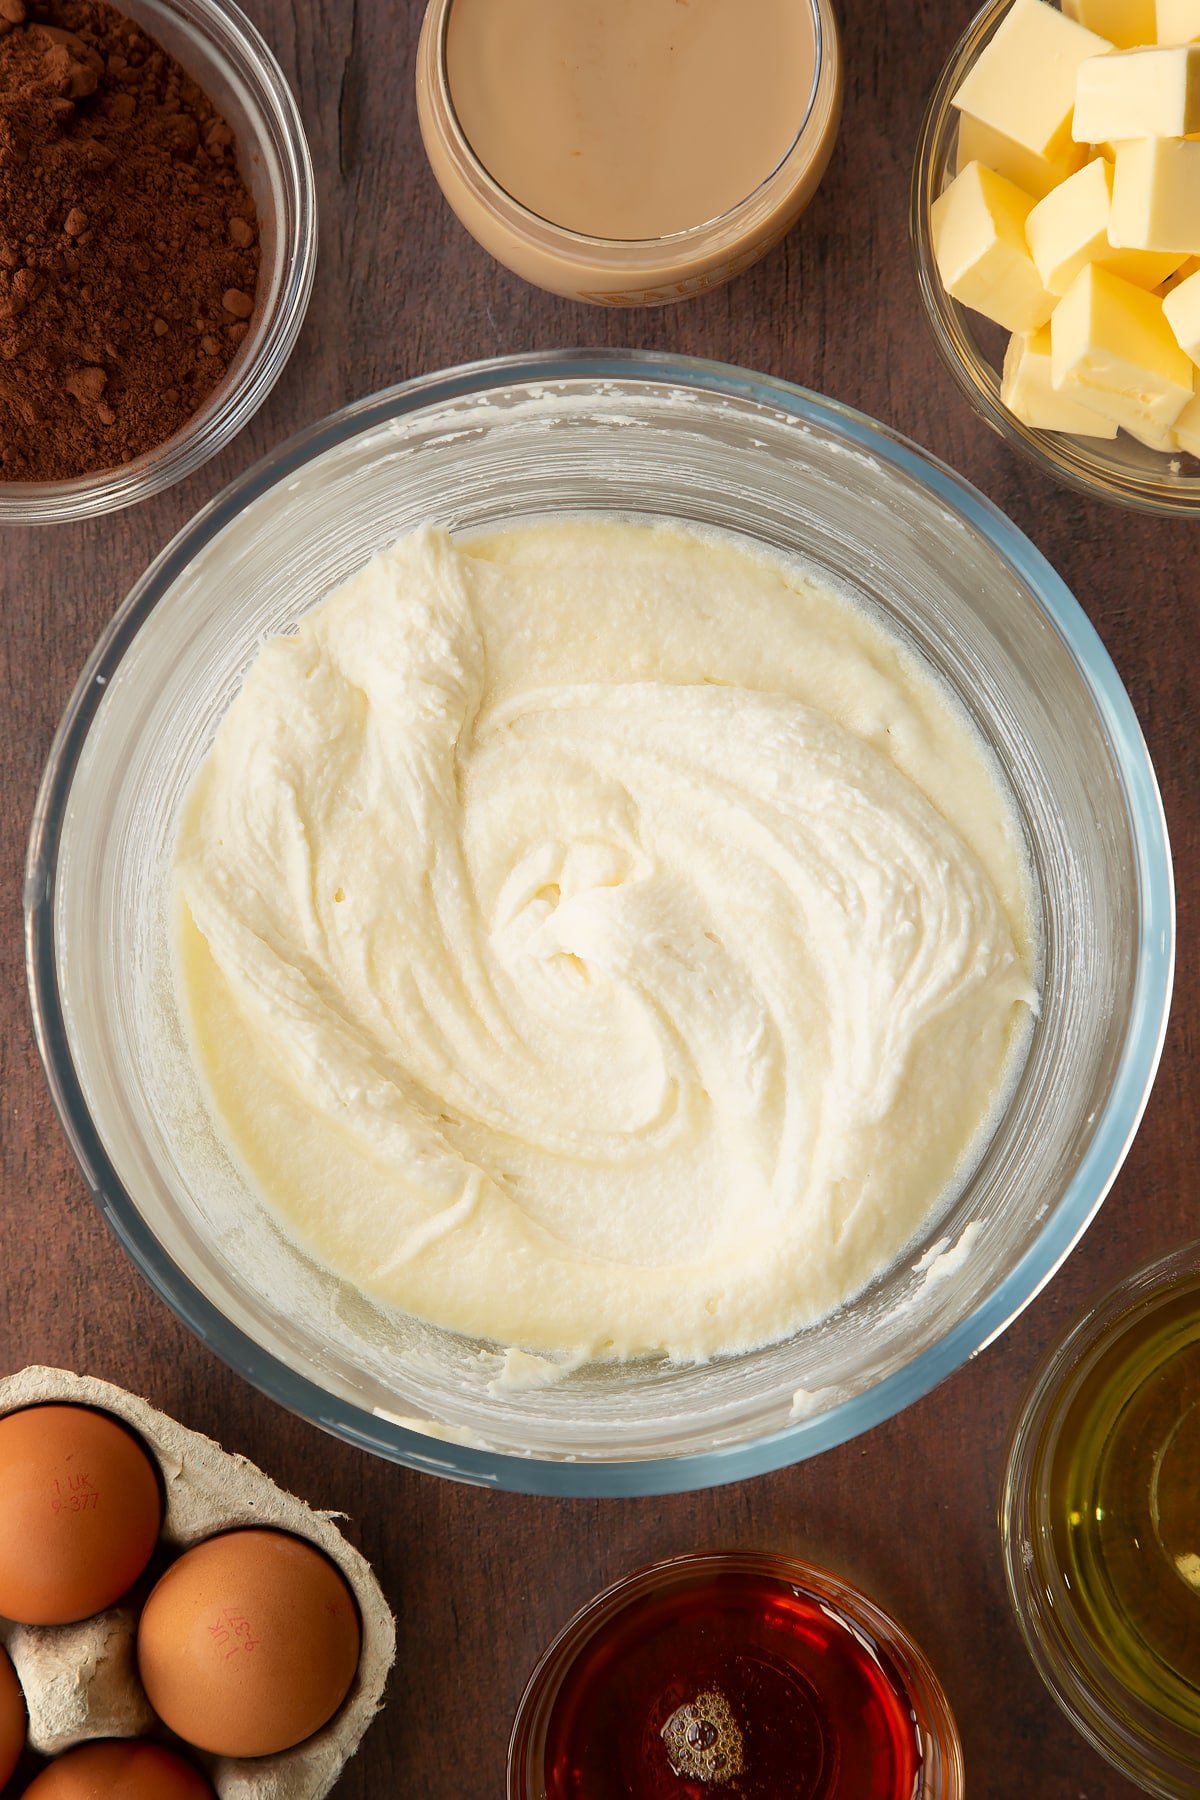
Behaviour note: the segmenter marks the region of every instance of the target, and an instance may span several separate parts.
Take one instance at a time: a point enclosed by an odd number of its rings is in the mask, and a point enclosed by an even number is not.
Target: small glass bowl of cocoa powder
[[[193,473],[241,429],[265,399],[292,351],[308,304],[316,262],[317,230],[313,171],[295,101],[270,48],[230,0],[58,0],[0,0],[0,524],[54,522],[93,516],[140,501]]]

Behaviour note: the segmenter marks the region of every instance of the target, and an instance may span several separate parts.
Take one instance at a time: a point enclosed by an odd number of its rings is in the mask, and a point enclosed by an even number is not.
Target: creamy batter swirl
[[[353,1282],[422,1317],[473,1335],[538,1351],[693,1358],[773,1340],[833,1309],[898,1256],[977,1157],[1007,1092],[1034,1004],[1029,884],[1010,810],[987,755],[949,698],[869,616],[801,573],[716,538],[615,522],[517,528],[465,546],[430,528],[403,539],[258,656],[187,803],[177,850],[182,994],[215,1113],[240,1165],[301,1240]]]

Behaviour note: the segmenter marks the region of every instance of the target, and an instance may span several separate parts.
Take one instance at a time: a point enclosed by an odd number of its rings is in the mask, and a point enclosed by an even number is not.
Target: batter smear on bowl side
[[[803,567],[685,528],[601,520],[521,525],[464,542],[427,527],[400,540],[257,656],[185,804],[177,846],[179,984],[195,1056],[229,1152],[296,1238],[355,1285],[437,1325],[533,1351],[697,1359],[774,1341],[833,1310],[894,1261],[967,1177],[1003,1110],[1029,1038],[1038,954],[1032,886],[1013,807],[992,758],[957,701],[876,618]]]

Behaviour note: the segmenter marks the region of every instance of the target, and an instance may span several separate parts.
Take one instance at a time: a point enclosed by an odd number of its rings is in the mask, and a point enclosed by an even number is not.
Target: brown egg
[[[278,1531],[250,1528],[211,1538],[186,1551],[158,1582],[143,1611],[138,1634],[138,1667],[150,1703],[169,1728],[191,1744],[218,1754],[251,1757],[267,1755],[292,1747],[320,1728],[340,1706],[355,1675],[360,1651],[360,1625],[355,1601],[340,1571],[313,1545]]]
[[[79,1746],[60,1756],[38,1775],[26,1791],[24,1800],[214,1800],[214,1789],[206,1777],[176,1753],[157,1744],[134,1740],[109,1740]]]
[[[161,1523],[161,1499],[156,1469],[134,1435],[106,1414],[71,1405],[45,1405],[0,1417],[0,1614],[29,1625],[61,1624],[87,1618],[116,1602],[142,1573],[155,1547]]]
[[[26,1741],[27,1724],[24,1698],[13,1666],[5,1650],[0,1646],[0,1792],[4,1789],[19,1760]]]

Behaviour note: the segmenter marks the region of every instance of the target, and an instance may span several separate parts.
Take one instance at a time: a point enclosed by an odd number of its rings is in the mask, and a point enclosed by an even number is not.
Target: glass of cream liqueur
[[[723,282],[758,259],[790,229],[816,190],[835,142],[842,98],[840,48],[829,0],[709,0],[701,7],[675,0],[430,0],[418,54],[417,95],[423,139],[437,180],[462,223],[497,259],[532,283],[571,297],[604,304],[635,305],[681,299]]]
[[[535,1670],[521,1704],[510,1744],[508,1800],[589,1800],[618,1793],[639,1800],[880,1800],[958,1800],[964,1790],[960,1743],[944,1694],[920,1651],[899,1626],[863,1595],[824,1570],[772,1555],[733,1553],[681,1556],[643,1570],[594,1599],[561,1632]]]

